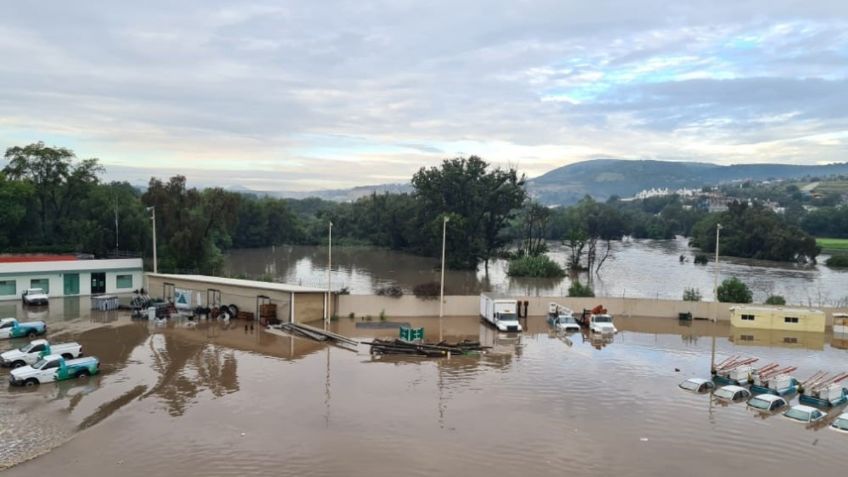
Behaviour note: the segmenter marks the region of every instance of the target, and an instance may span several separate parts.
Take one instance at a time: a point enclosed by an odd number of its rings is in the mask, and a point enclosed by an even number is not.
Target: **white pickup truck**
[[[82,346],[78,343],[74,342],[51,345],[47,340],[40,339],[32,341],[28,344],[18,349],[14,349],[0,354],[0,366],[16,368],[27,365],[31,365],[35,363],[43,357],[51,354],[60,355],[66,359],[79,358],[82,354]]]
[[[24,291],[22,295],[22,300],[25,305],[48,305],[49,299],[48,294],[44,290],[40,288],[31,288]]]

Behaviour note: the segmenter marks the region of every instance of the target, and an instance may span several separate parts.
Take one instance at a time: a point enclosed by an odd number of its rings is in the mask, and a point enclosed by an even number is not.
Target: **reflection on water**
[[[798,332],[779,330],[745,329],[732,327],[730,340],[739,345],[748,346],[757,346],[802,348],[813,350],[820,350],[824,348],[826,333],[804,332]]]
[[[705,266],[693,264],[692,257],[696,251],[689,248],[685,237],[674,240],[630,240],[613,243],[614,256],[605,263],[599,276],[593,277],[593,285],[598,295],[654,298],[681,299],[684,288],[698,288],[705,299],[711,300],[715,268],[713,261]],[[755,301],[761,302],[771,294],[783,295],[792,304],[822,306],[848,306],[848,271],[830,269],[822,265],[801,265],[723,257],[720,269],[721,279],[736,275],[753,289]],[[348,287],[354,294],[370,294],[380,287],[388,285],[400,285],[408,294],[416,284],[439,280],[438,260],[387,250],[363,247],[336,247],[333,251],[333,288]],[[326,287],[327,250],[323,247],[283,246],[269,248],[234,250],[226,259],[227,273],[252,277],[264,275],[289,283]],[[524,279],[507,277],[505,261],[497,260],[490,264],[488,276],[481,266],[478,271],[448,270],[446,277],[446,293],[451,294],[473,294],[489,290],[532,296],[566,295],[571,279]],[[550,256],[560,263],[566,263],[568,250],[560,244],[550,243]],[[681,254],[689,258],[683,264],[679,259]],[[584,274],[580,279],[585,282],[589,277]]]
[[[790,475],[811,468],[831,474],[841,471],[846,440],[839,433],[796,426],[784,419],[760,419],[740,405],[718,406],[709,397],[680,392],[676,385],[687,377],[708,377],[713,333],[719,358],[739,353],[798,367],[800,379],[817,370],[842,371],[848,352],[828,345],[829,336],[771,336],[754,329],[751,341],[725,323],[630,317],[617,318],[618,335],[606,340],[578,333],[565,336],[552,331],[542,318],[525,319],[526,334],[501,334],[473,317],[409,318],[410,326],[423,327],[428,340],[477,339],[493,349],[488,354],[440,359],[370,355],[366,346],[352,352],[301,339],[267,333],[240,325],[202,324],[191,328],[180,322],[161,328],[122,317],[94,328],[68,326],[65,333],[103,361],[103,374],[82,382],[65,382],[26,390],[0,389],[0,433],[7,444],[0,449],[0,465],[16,462],[63,442],[82,428],[91,428],[48,454],[7,471],[9,476],[61,472],[71,475],[355,475],[432,475],[446,471],[472,476],[515,475],[614,475],[708,475],[742,469],[749,475]],[[365,329],[344,318],[332,324],[333,330],[363,340],[397,337],[398,329]]]

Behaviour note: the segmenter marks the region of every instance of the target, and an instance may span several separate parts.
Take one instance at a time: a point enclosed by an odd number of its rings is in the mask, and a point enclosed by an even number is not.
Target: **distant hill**
[[[396,193],[410,192],[412,189],[411,184],[385,184],[379,185],[360,186],[349,189],[336,189],[320,190],[300,192],[264,192],[264,194],[280,198],[290,198],[294,199],[315,198],[339,202],[350,202],[362,197],[376,193],[380,194],[385,192]]]
[[[557,168],[527,182],[528,190],[533,197],[547,205],[566,205],[575,203],[587,194],[598,200],[604,200],[611,196],[630,197],[643,190],[654,188],[690,188],[743,180],[760,180],[798,178],[806,176],[817,176],[821,177],[838,174],[848,174],[848,163],[838,163],[826,165],[810,166],[779,164],[745,164],[724,166],[706,163],[640,160],[599,159],[581,162]]]

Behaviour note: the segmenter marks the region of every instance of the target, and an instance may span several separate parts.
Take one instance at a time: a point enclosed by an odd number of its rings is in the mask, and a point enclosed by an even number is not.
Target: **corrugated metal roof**
[[[166,279],[191,281],[217,285],[235,286],[240,287],[260,289],[293,293],[326,293],[325,289],[280,283],[251,280],[199,275],[161,274],[148,273],[147,275],[151,277]]]

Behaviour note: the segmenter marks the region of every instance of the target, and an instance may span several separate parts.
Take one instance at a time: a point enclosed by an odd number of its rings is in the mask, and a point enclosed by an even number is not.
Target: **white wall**
[[[60,297],[64,296],[64,273],[53,272],[40,274],[36,273],[19,276],[14,276],[0,277],[0,280],[16,280],[16,295],[0,295],[0,300],[15,300],[20,299],[23,291],[31,287],[31,279],[45,278],[49,279],[49,295],[52,297]],[[140,270],[131,271],[125,270],[119,271],[105,271],[106,275],[106,294],[112,294],[129,293],[144,286],[143,279],[143,272]],[[91,295],[91,272],[79,271],[81,272],[66,272],[69,273],[78,273],[79,277],[79,296],[86,296]],[[122,289],[117,288],[117,276],[128,274],[133,276],[132,288]]]

